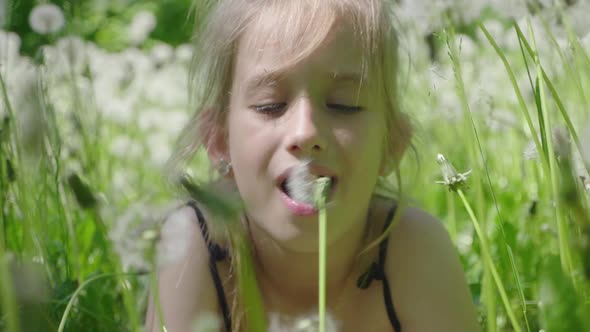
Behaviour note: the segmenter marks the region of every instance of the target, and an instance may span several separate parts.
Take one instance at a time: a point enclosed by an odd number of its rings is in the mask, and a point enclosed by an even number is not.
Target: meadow
[[[148,291],[153,285],[155,267],[177,257],[184,247],[182,225],[173,230],[180,240],[172,245],[159,243],[164,217],[191,194],[192,183],[206,182],[212,171],[202,152],[185,169],[189,183],[167,176],[166,163],[179,133],[190,116],[189,71],[192,55],[191,36],[193,23],[202,13],[191,14],[191,0],[145,0],[32,2],[3,0],[0,6],[0,331],[142,331]],[[483,331],[590,331],[590,40],[590,1],[452,1],[408,1],[398,4],[401,54],[400,84],[403,109],[416,127],[413,145],[402,162],[400,179],[391,176],[390,195],[409,198],[410,204],[422,207],[443,221],[461,257]],[[213,331],[204,324],[194,331]]]

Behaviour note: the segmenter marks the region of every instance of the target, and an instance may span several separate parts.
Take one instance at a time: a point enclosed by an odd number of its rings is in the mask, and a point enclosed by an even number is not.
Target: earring
[[[225,176],[229,174],[231,170],[232,167],[231,162],[229,162],[222,158],[222,159],[219,160],[218,168],[217,169],[219,173],[221,176]]]

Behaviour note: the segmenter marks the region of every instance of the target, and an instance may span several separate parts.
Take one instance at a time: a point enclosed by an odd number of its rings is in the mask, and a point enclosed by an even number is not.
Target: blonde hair
[[[384,144],[384,154],[387,158],[389,171],[395,169],[412,134],[409,122],[400,110],[398,91],[398,38],[394,23],[395,17],[389,0],[200,0],[196,0],[194,10],[197,23],[195,31],[196,48],[191,66],[189,85],[193,115],[177,141],[177,147],[169,162],[172,172],[184,168],[201,146],[210,147],[214,138],[221,134],[227,137],[226,122],[234,61],[240,40],[246,30],[253,26],[262,28],[258,40],[277,40],[281,43],[278,49],[284,49],[290,56],[284,64],[284,69],[295,65],[313,53],[326,39],[335,26],[343,21],[353,28],[354,36],[362,48],[364,74],[377,85],[370,92],[375,93],[385,110],[387,133]],[[272,14],[273,22],[282,22],[267,28],[262,18]],[[239,257],[231,260],[235,271],[235,262],[247,263],[252,257]],[[232,309],[232,318],[244,310],[235,302]],[[234,319],[232,331],[240,330],[239,320]],[[248,319],[242,327],[247,329]]]

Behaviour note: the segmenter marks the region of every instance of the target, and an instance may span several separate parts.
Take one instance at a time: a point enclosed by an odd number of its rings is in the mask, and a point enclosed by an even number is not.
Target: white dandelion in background
[[[272,313],[269,318],[269,332],[281,332],[285,331],[292,332],[315,332],[319,331],[319,317],[316,313],[294,317],[289,317],[276,313]],[[330,332],[340,331],[339,324],[329,312],[326,315],[326,322],[325,331]]]
[[[19,52],[21,43],[21,39],[16,33],[12,32],[7,32],[0,30],[0,65],[6,65],[10,63],[15,61],[19,56]]]
[[[132,21],[127,30],[127,34],[130,44],[134,45],[138,45],[144,42],[148,37],[151,32],[155,29],[157,21],[155,16],[152,12],[144,10],[139,12],[134,16]]]
[[[174,54],[174,49],[169,45],[165,43],[156,43],[158,44],[154,45],[151,51],[151,57],[155,65],[161,65],[169,61],[173,58]]]
[[[193,52],[193,47],[189,44],[182,44],[178,46],[177,47],[175,51],[175,59],[179,62],[183,64],[189,64],[192,58]]]
[[[143,202],[139,202],[132,205],[122,214],[115,217],[108,215],[114,222],[109,232],[109,237],[116,253],[120,256],[124,271],[134,270],[139,271],[147,271],[153,263],[162,264],[170,263],[184,255],[188,246],[190,220],[181,214],[179,202],[173,202],[165,206],[154,207]],[[105,209],[104,214],[114,213]],[[151,256],[153,252],[156,256]]]
[[[65,22],[64,14],[61,9],[57,6],[53,4],[42,4],[35,7],[31,12],[29,18],[29,23],[33,31],[40,34],[49,34],[54,33],[60,30],[64,26]]]
[[[199,317],[194,321],[193,326],[191,331],[196,332],[210,332],[219,331],[222,327],[220,318],[216,315],[210,312],[204,312],[199,315]]]
[[[504,18],[512,18],[517,20],[525,16],[528,12],[526,1],[499,0],[501,1],[495,1],[487,3],[496,13],[500,15]]]

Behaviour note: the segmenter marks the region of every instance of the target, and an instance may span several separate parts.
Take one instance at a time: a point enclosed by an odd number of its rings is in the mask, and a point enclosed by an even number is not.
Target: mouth
[[[328,204],[334,200],[335,193],[338,183],[338,177],[335,172],[330,169],[319,164],[307,161],[304,161],[286,169],[277,179],[275,183],[281,195],[282,200],[290,211],[296,215],[303,215],[308,216],[318,213],[314,198],[314,192],[318,178],[330,178],[330,189],[326,200]]]
[[[289,180],[288,178],[284,178],[279,184],[280,191],[290,198],[296,201],[307,204],[314,205],[313,198],[313,187],[314,189],[313,182],[304,185],[299,189],[300,193],[294,193],[293,186],[288,184]],[[322,177],[326,177],[330,178],[330,190],[327,198],[328,202],[332,200],[334,194],[338,179],[334,176],[326,176],[318,175],[314,180]]]
[[[295,193],[291,190],[287,180],[283,180],[279,186],[281,200],[282,200],[286,207],[293,215],[306,217],[315,216],[320,212],[317,208],[313,199],[313,184],[305,195]],[[331,181],[334,184],[330,186],[330,190],[327,201],[331,202],[333,198],[335,190],[335,179]]]

